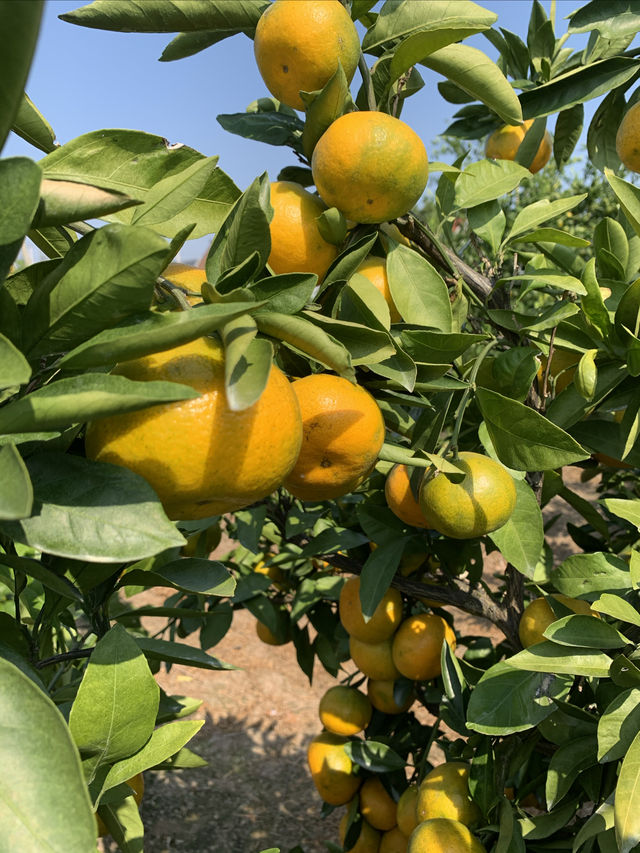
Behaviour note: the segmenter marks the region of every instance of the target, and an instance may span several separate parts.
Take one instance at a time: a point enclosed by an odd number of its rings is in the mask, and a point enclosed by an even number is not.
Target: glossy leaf
[[[634,739],[640,731],[640,688],[630,688],[618,694],[604,710],[598,722],[598,762],[610,762],[624,757]]]
[[[188,386],[168,381],[137,382],[117,375],[91,373],[63,379],[41,387],[33,392],[12,402],[0,409],[0,431],[6,433],[40,432],[66,427],[71,424],[144,408],[149,406],[197,398],[200,394]]]
[[[387,255],[387,272],[392,298],[399,312],[407,323],[424,326],[443,332],[450,332],[452,322],[451,307],[447,288],[442,278],[428,261],[416,252],[398,243]]]
[[[302,143],[303,151],[307,159],[310,160],[317,142],[332,122],[343,115],[351,100],[348,81],[339,61],[335,72],[320,92],[305,93],[301,96],[305,104],[305,120],[302,135]]]
[[[79,756],[63,716],[45,693],[11,663],[0,657],[0,677],[4,688],[0,692],[0,759],[4,775],[0,783],[0,824],[2,828],[2,844],[5,850],[31,853],[94,853],[96,846],[96,825],[84,780]]]
[[[455,195],[453,207],[457,209],[472,207],[492,201],[512,191],[526,178],[530,178],[529,170],[515,162],[507,160],[482,160],[468,165],[455,181]]]
[[[532,672],[592,676],[604,678],[609,674],[609,668],[611,664],[611,658],[604,654],[576,647],[561,646],[549,641],[544,641],[535,644],[509,658],[509,665],[513,668]]]
[[[46,153],[50,153],[55,147],[55,133],[48,122],[25,93],[21,101],[11,129],[15,133],[29,143]]]
[[[255,338],[257,327],[255,322],[246,314],[224,326],[222,336],[225,348],[225,385],[227,401],[232,411],[241,411],[255,404],[267,385],[272,364],[273,346],[268,340]]]
[[[489,534],[489,537],[507,561],[526,577],[533,578],[536,567],[541,557],[544,540],[542,516],[538,503],[530,486],[524,480],[515,480],[516,492],[516,504],[513,513],[507,522],[501,527]]]
[[[592,0],[569,15],[569,33],[581,33],[597,29],[604,37],[611,38],[627,34],[635,34],[640,28],[640,13],[626,0],[608,0],[605,7],[597,0]]]
[[[374,773],[383,773],[404,768],[405,762],[393,749],[386,744],[372,739],[362,740],[356,739],[345,744],[344,750],[354,763]]]
[[[166,350],[199,338],[221,328],[228,322],[243,314],[260,308],[263,303],[226,302],[217,304],[202,305],[193,310],[135,315],[115,328],[105,329],[67,353],[58,363],[66,368],[86,368],[108,365]]]
[[[4,335],[0,334],[0,389],[5,389],[25,384],[27,383],[31,376],[31,369],[26,359],[17,347]]]
[[[628,645],[631,641],[606,622],[593,616],[582,614],[575,614],[558,619],[544,631],[544,637],[560,645],[573,646],[596,649],[614,649]]]
[[[604,593],[591,604],[591,609],[611,616],[614,618],[640,627],[640,614],[636,608],[630,603],[619,595],[613,595],[608,593]]]
[[[543,199],[526,206],[517,213],[508,236],[505,242],[510,241],[547,221],[577,207],[587,197],[587,193],[553,200]]]
[[[467,209],[469,224],[472,230],[489,245],[494,255],[498,253],[506,225],[506,217],[498,200],[491,200]]]
[[[630,500],[619,498],[607,498],[602,501],[607,509],[615,515],[622,518],[635,526],[640,530],[640,500]]]
[[[281,146],[285,145],[290,147],[298,153],[302,153],[302,135],[304,124],[293,110],[284,112],[282,108],[265,110],[259,108],[255,110],[248,110],[244,113],[220,114],[215,117],[224,130],[239,136],[272,145]]]
[[[623,591],[631,588],[631,581],[628,564],[623,560],[611,554],[599,552],[598,553],[576,554],[567,558],[554,570],[552,575],[554,586],[561,592],[572,597],[578,597],[588,594],[592,597],[596,597],[594,593]]]
[[[153,491],[143,478],[122,467],[88,461],[82,457],[55,453],[37,453],[26,460],[39,510],[39,514],[18,522],[0,522],[0,530],[20,542],[55,555],[96,562],[118,562],[134,560],[154,555],[172,547],[185,545],[185,540],[167,519]]]
[[[150,638],[138,637],[136,642],[148,659],[163,662],[181,664],[211,670],[232,670],[237,668],[232,665],[227,664],[197,648],[181,643]]]
[[[589,454],[567,433],[538,413],[518,402],[486,389],[478,388],[476,397],[490,436],[499,459],[508,467],[518,470],[530,471],[551,469],[587,458]]]
[[[57,148],[40,161],[46,179],[79,181],[124,193],[133,198],[145,200],[152,189],[168,176],[183,172],[195,162],[205,159],[200,153],[185,145],[171,146],[166,139],[139,131],[116,129],[104,129],[84,134]],[[150,227],[169,237],[175,237],[186,225],[198,223],[191,237],[195,239],[218,230],[240,193],[229,177],[217,167],[196,199],[168,222]],[[120,222],[130,223],[133,216],[133,210],[125,210],[108,216]]]
[[[1,151],[18,112],[23,96],[24,90],[35,49],[44,5],[43,0],[34,0],[28,3],[15,4],[12,0],[4,0],[0,5],[0,32],[4,33],[2,57],[0,64],[0,148]]]
[[[133,213],[131,224],[150,226],[169,221],[184,210],[197,199],[212,176],[217,166],[218,157],[209,157],[196,161],[176,175],[168,176],[160,181],[147,192],[144,204],[136,209]]]
[[[78,749],[87,756],[97,757],[96,769],[100,764],[110,764],[136,752],[144,746],[153,732],[159,701],[159,689],[144,657],[134,640],[123,627],[115,624],[97,643],[93,650],[71,709],[69,720],[70,730]]]
[[[25,157],[15,157],[0,160],[0,196],[5,200],[0,210],[0,244],[4,246],[22,240],[28,231],[39,202],[42,173],[40,168],[37,164]]]
[[[236,0],[231,4],[222,0],[210,0],[204,5],[198,0],[156,0],[142,5],[132,4],[127,0],[94,0],[90,4],[59,16],[61,20],[91,28],[129,32],[167,32],[209,30],[239,30],[252,32],[267,4],[267,0]]]
[[[14,444],[10,443],[0,447],[0,520],[17,520],[28,517],[31,513],[33,501],[33,490],[28,471],[23,460]]]
[[[274,312],[262,313],[258,312],[255,317],[259,330],[264,334],[285,342],[296,350],[300,351],[339,374],[348,378],[353,375],[353,370],[350,356],[346,347],[321,328],[303,317],[286,315]]]
[[[548,809],[553,808],[568,792],[571,786],[580,773],[596,763],[596,740],[592,735],[587,737],[574,739],[560,746],[551,757],[547,774],[545,794]]]
[[[365,618],[372,616],[376,608],[387,591],[398,567],[406,543],[402,537],[381,544],[369,554],[364,564],[360,578],[360,602]]]
[[[633,740],[625,756],[619,773],[615,796],[614,811],[616,837],[620,853],[629,853],[640,841],[640,733]]]
[[[568,692],[572,679],[557,674],[520,671],[510,666],[510,661],[503,661],[491,667],[482,677],[471,694],[467,712],[467,726],[475,731],[491,735],[504,735],[533,728],[556,709],[552,699],[564,697]]]

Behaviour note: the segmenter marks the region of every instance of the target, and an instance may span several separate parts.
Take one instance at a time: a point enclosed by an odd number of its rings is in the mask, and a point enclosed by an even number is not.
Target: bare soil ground
[[[306,853],[325,853],[324,839],[338,843],[338,825],[343,809],[338,809],[325,819],[305,762],[307,742],[321,729],[317,711],[319,700],[328,687],[336,683],[317,662],[312,687],[297,665],[293,646],[271,647],[260,642],[255,633],[255,619],[246,610],[236,613],[231,630],[213,651],[217,657],[240,668],[236,671],[211,672],[179,666],[158,675],[159,684],[169,693],[200,697],[204,702],[194,717],[207,720],[190,746],[209,762],[207,768],[185,771],[145,773],[146,789],[141,811],[145,827],[145,853],[256,853],[274,847],[286,853],[299,844]],[[564,528],[567,521],[581,522],[579,518],[565,502],[555,498],[544,512],[547,518],[560,512],[561,518],[554,526],[550,542],[558,563],[575,549]],[[459,632],[501,637],[491,624],[457,611],[455,617]],[[592,501],[595,495],[593,482],[581,485],[578,469],[566,469],[564,479],[570,487]],[[492,553],[485,563],[485,573],[501,572],[501,556]],[[164,591],[157,589],[131,600],[134,605],[150,594],[158,604],[165,598]],[[107,840],[104,851],[116,850]]]

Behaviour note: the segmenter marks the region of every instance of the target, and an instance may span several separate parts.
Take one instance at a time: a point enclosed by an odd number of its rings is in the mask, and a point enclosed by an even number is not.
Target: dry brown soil
[[[338,843],[337,827],[343,810],[339,809],[325,819],[320,816],[321,805],[306,766],[306,745],[321,728],[317,713],[319,698],[335,681],[316,663],[312,687],[297,665],[293,646],[271,647],[257,640],[254,619],[246,610],[236,613],[231,630],[215,648],[215,656],[240,668],[236,671],[212,672],[179,666],[158,675],[159,684],[169,693],[199,697],[204,702],[194,717],[207,720],[190,746],[209,762],[207,767],[198,770],[145,773],[146,789],[141,811],[145,827],[145,853],[258,853],[273,846],[286,853],[299,844],[306,853],[325,853],[324,839]],[[565,502],[555,498],[545,511],[545,517],[561,513],[549,539],[558,563],[574,549],[564,527],[567,520],[581,523],[579,518]],[[461,633],[481,633],[502,638],[491,624],[456,611],[456,626]],[[566,469],[564,482],[587,498],[594,499],[594,483],[580,484],[578,469]],[[132,604],[152,600],[160,604],[165,597],[163,590],[155,590],[130,600]],[[486,560],[485,573],[501,572],[501,557],[494,553]],[[104,851],[117,849],[106,841]]]

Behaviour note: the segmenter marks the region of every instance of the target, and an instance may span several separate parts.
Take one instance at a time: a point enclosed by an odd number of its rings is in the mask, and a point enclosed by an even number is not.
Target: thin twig
[[[36,662],[35,666],[38,670],[54,664],[65,661],[90,657],[94,649],[78,649],[55,655],[37,662]]]

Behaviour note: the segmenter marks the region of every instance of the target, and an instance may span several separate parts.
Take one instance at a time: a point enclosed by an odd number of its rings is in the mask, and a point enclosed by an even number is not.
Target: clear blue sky
[[[216,114],[242,112],[251,101],[269,94],[256,69],[252,41],[242,34],[226,40],[192,57],[167,64],[156,61],[172,35],[105,32],[72,25],[59,20],[57,15],[85,4],[71,0],[47,0],[37,49],[26,91],[53,126],[60,144],[86,132],[103,128],[135,128],[166,137],[170,142],[183,142],[208,155],[219,155],[219,165],[243,189],[266,168],[273,180],[282,166],[296,164],[295,156],[286,148],[269,146],[226,133],[216,121]],[[426,87],[408,100],[401,116],[422,136],[429,151],[434,139],[448,124],[456,107],[442,100],[435,85],[442,77],[421,67]],[[480,5],[499,14],[498,24],[526,38],[530,3],[523,0],[480,0]],[[12,134],[1,152],[3,156],[25,155],[39,160],[40,153]],[[556,29],[558,36],[566,30],[565,16],[581,4],[575,0],[557,0]],[[495,58],[495,52],[485,37],[476,36],[467,41]],[[583,47],[584,36],[570,38],[568,46]],[[586,105],[588,119],[595,108],[595,103]],[[360,86],[358,73],[352,90]],[[551,0],[543,0],[548,12]],[[196,253],[185,250],[188,257]]]

